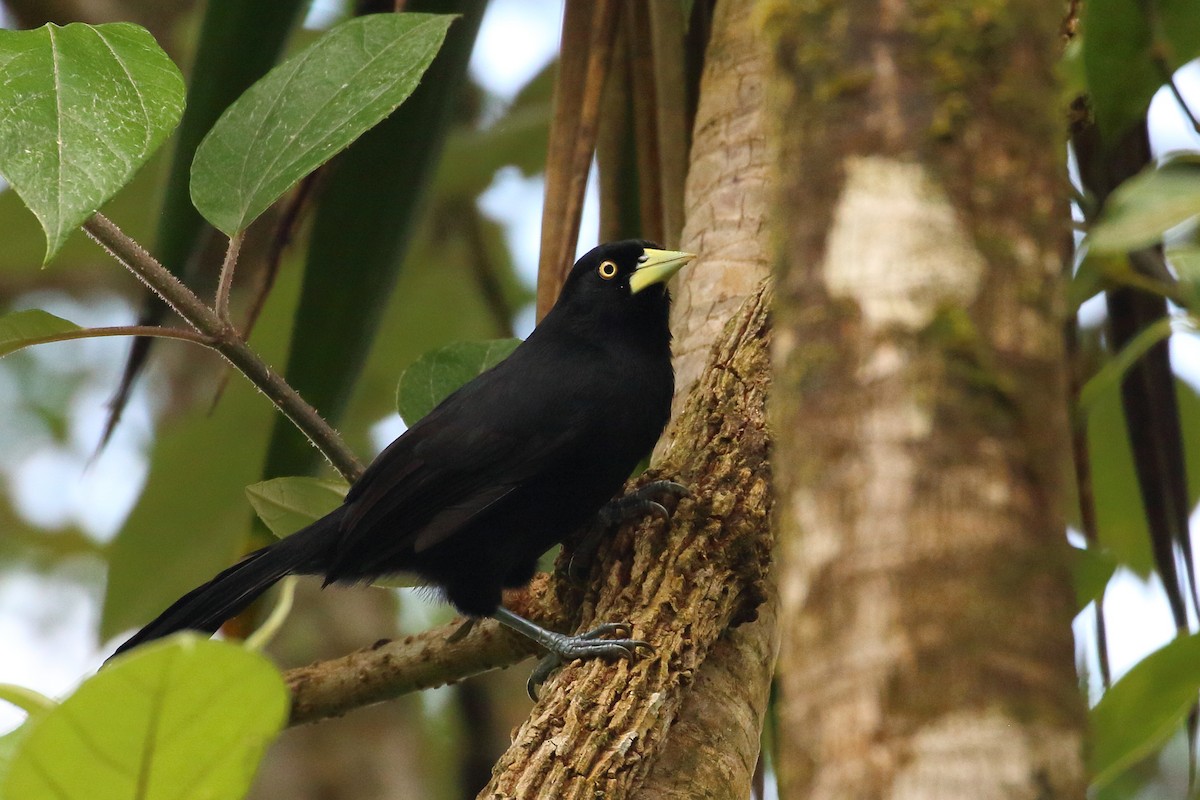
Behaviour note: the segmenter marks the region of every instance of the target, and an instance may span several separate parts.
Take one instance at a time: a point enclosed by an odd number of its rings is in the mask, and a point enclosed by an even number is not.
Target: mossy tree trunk
[[[1063,132],[1053,75],[1060,8],[1033,0],[857,1],[764,3],[759,12],[771,42],[781,181],[779,243],[772,413],[781,561],[780,778],[783,798],[1083,797],[1083,707],[1074,672],[1071,626],[1074,607],[1065,561],[1063,478],[1067,471],[1061,258],[1066,216]]]

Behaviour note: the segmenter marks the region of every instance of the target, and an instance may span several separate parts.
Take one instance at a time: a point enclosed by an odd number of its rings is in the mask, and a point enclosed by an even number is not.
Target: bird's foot
[[[690,494],[689,490],[684,485],[668,480],[659,480],[648,483],[629,493],[610,501],[599,512],[601,523],[611,530],[633,519],[649,515],[656,517],[669,525],[671,520],[671,511],[662,501],[672,502],[672,509],[679,499]]]
[[[602,539],[627,521],[646,516],[653,516],[664,522],[669,528],[674,507],[680,498],[690,495],[690,491],[684,485],[668,480],[661,480],[648,483],[632,492],[610,501],[598,513],[596,521],[586,532],[572,553],[567,569],[567,576],[573,583],[581,584],[586,582],[588,566],[592,561]]]
[[[576,659],[601,658],[633,658],[639,649],[654,650],[648,642],[629,638],[605,639],[600,638],[613,634],[623,633],[627,636],[632,633],[632,626],[627,623],[604,623],[584,633],[570,636],[546,629],[501,606],[492,613],[493,618],[502,624],[528,637],[548,651],[548,655],[539,662],[527,683],[527,691],[532,700],[537,701],[536,690],[557,667]]]
[[[543,642],[549,651],[537,664],[531,673],[526,686],[529,697],[536,702],[538,698],[538,690],[555,670],[575,659],[608,658],[633,659],[641,649],[651,653],[654,647],[647,642],[630,638],[604,639],[600,638],[612,634],[629,635],[633,630],[628,623],[604,623],[586,632],[571,636],[551,632],[556,641],[552,645],[548,642]]]

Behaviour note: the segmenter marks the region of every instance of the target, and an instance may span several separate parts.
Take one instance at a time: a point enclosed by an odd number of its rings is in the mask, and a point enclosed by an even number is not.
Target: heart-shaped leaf
[[[31,31],[0,31],[0,172],[42,224],[47,240],[47,261],[60,249],[69,234],[123,186],[177,125],[184,105],[184,82],[177,68],[145,29],[125,22],[91,26],[77,23],[62,27],[50,24]]]

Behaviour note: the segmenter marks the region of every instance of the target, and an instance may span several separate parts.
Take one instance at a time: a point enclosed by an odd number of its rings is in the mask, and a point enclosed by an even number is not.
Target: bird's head
[[[623,306],[642,306],[664,304],[668,297],[665,284],[677,271],[695,258],[694,254],[659,249],[652,243],[640,240],[627,240],[599,245],[584,255],[576,262],[563,287],[563,297],[578,298],[590,305],[611,306],[618,300]]]

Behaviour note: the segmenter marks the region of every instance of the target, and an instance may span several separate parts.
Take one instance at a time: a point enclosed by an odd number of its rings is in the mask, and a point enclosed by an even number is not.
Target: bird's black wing
[[[514,365],[505,362],[456,392],[381,453],[347,495],[339,539],[327,576],[330,581],[373,574],[401,561],[405,554],[420,553],[450,536],[561,459],[563,455],[585,446],[590,430],[571,398],[570,380],[552,387],[538,386],[540,375],[521,370],[519,358]]]

